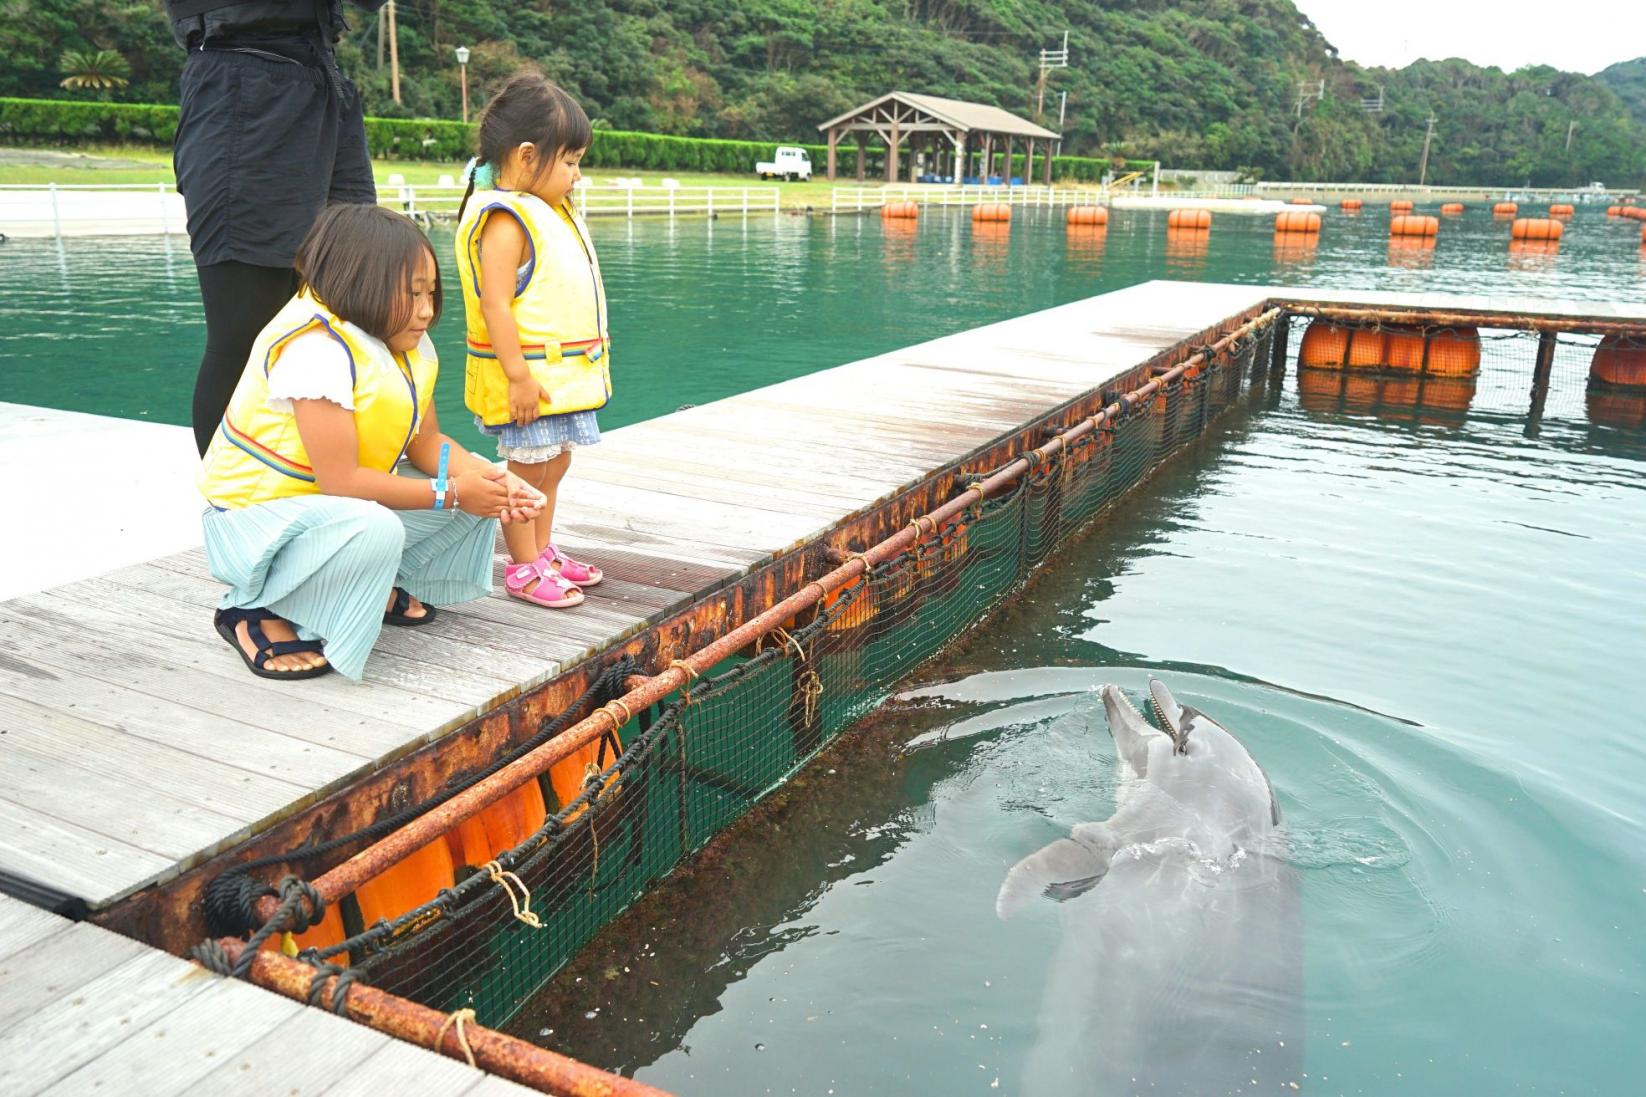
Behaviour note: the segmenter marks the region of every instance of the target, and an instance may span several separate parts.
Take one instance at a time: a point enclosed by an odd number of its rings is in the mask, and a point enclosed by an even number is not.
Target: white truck
[[[779,177],[787,181],[798,179],[806,182],[811,178],[812,168],[808,153],[804,148],[793,146],[779,146],[776,151],[774,160],[756,163],[756,173],[763,179]]]

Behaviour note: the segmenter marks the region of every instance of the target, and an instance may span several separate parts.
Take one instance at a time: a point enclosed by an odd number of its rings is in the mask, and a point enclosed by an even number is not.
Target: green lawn
[[[43,185],[50,183],[69,185],[137,184],[175,181],[170,150],[145,146],[109,146],[68,150],[0,149],[0,184]],[[811,182],[762,181],[751,171],[742,175],[614,169],[591,170],[588,177],[597,185],[605,185],[618,176],[638,178],[655,187],[663,178],[675,178],[682,186],[751,187],[776,187],[783,208],[827,208],[831,203],[831,188],[857,186],[855,178],[843,175],[835,184],[816,176]],[[374,175],[381,188],[396,174],[412,185],[435,185],[443,175],[459,179],[463,164],[425,161],[374,160]],[[879,184],[872,178],[864,185],[872,187]]]
[[[66,185],[174,183],[170,150],[136,146],[120,146],[49,152],[31,149],[0,149],[0,184],[44,185],[51,182]],[[752,172],[740,175],[612,169],[591,170],[588,177],[600,186],[619,176],[642,179],[646,185],[656,185],[664,178],[674,178],[683,186],[752,187],[778,187],[783,207],[828,206],[832,184],[825,180],[788,183],[761,180]],[[435,184],[444,176],[459,177],[464,164],[420,161],[374,160],[374,176],[382,187],[396,174],[412,185]],[[855,186],[855,180],[841,179],[837,185]]]

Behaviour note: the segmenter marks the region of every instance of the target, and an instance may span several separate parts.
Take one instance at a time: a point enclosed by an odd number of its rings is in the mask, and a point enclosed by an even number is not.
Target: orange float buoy
[[[1646,389],[1646,337],[1636,337],[1620,334],[1610,334],[1603,337],[1592,358],[1589,378],[1591,385],[1635,389]]]
[[[454,867],[447,841],[441,837],[419,848],[358,888],[355,895],[364,924],[370,926],[381,920],[392,920],[435,898],[441,890],[453,887],[455,883]]]
[[[1611,206],[1607,208],[1606,215],[1609,217],[1617,217],[1621,215],[1622,207],[1618,206]]]
[[[1288,200],[1290,204],[1299,205],[1310,205],[1314,204],[1312,200],[1308,198],[1300,196],[1294,196]]]
[[[996,203],[982,203],[973,207],[972,218],[974,222],[1009,222],[1011,218],[1011,208],[1008,204]]]
[[[1569,217],[1575,215],[1575,207],[1570,204],[1551,204],[1548,208],[1548,212],[1551,217]]]
[[[917,203],[910,201],[888,203],[882,207],[882,217],[886,219],[913,219],[918,217],[919,211]]]
[[[1481,352],[1478,330],[1474,328],[1448,328],[1431,331],[1405,327],[1394,327],[1387,331],[1386,356],[1385,365],[1392,370],[1404,372],[1419,372],[1434,376],[1457,377],[1472,376],[1479,371]]]
[[[1409,200],[1391,200],[1389,204],[1389,209],[1391,213],[1410,213],[1414,208],[1414,203]]]
[[[1516,203],[1512,202],[1497,202],[1492,208],[1493,214],[1497,216],[1514,216],[1518,211],[1518,207]]]
[[[455,863],[479,868],[502,853],[517,846],[544,824],[548,813],[540,784],[533,779],[463,822],[446,836]]]
[[[1284,211],[1276,215],[1275,233],[1318,233],[1321,228],[1321,217],[1317,212]]]
[[[1446,203],[1441,205],[1440,212],[1444,215],[1455,215],[1462,214],[1465,210],[1464,204],[1460,203]]]
[[[1210,210],[1200,209],[1174,209],[1169,212],[1167,225],[1169,229],[1188,229],[1192,230],[1209,229],[1211,225],[1212,217]]]
[[[1298,366],[1308,369],[1373,369],[1382,366],[1386,356],[1384,331],[1379,330],[1348,327],[1316,319],[1306,329],[1299,348]]]
[[[1108,224],[1109,212],[1107,208],[1102,206],[1073,206],[1068,209],[1066,216],[1066,224],[1091,226]]]
[[[1346,211],[1360,211],[1363,207],[1363,200],[1358,198],[1347,198],[1341,200],[1339,204],[1341,210]]]
[[[1553,219],[1521,218],[1514,221],[1511,230],[1511,238],[1515,240],[1558,240],[1562,238],[1564,225],[1559,221]]]
[[[1402,215],[1392,218],[1390,225],[1390,236],[1432,237],[1438,233],[1439,222],[1437,217],[1420,215]]]

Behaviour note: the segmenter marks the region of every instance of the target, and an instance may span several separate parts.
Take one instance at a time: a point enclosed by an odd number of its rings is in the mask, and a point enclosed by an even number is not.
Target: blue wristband
[[[437,475],[434,481],[434,509],[439,510],[444,508],[448,483],[447,476],[449,460],[450,443],[442,443],[438,467]]]

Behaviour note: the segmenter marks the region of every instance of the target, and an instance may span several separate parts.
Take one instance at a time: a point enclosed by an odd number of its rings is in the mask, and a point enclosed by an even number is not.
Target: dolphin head
[[[1117,753],[1138,776],[1160,783],[1176,777],[1187,778],[1199,770],[1221,769],[1231,776],[1259,782],[1267,795],[1271,823],[1279,823],[1278,804],[1267,776],[1238,739],[1217,721],[1190,706],[1180,704],[1163,682],[1149,679],[1150,706],[1160,727],[1156,727],[1142,716],[1118,687],[1105,684],[1102,693],[1109,729],[1117,747]]]

